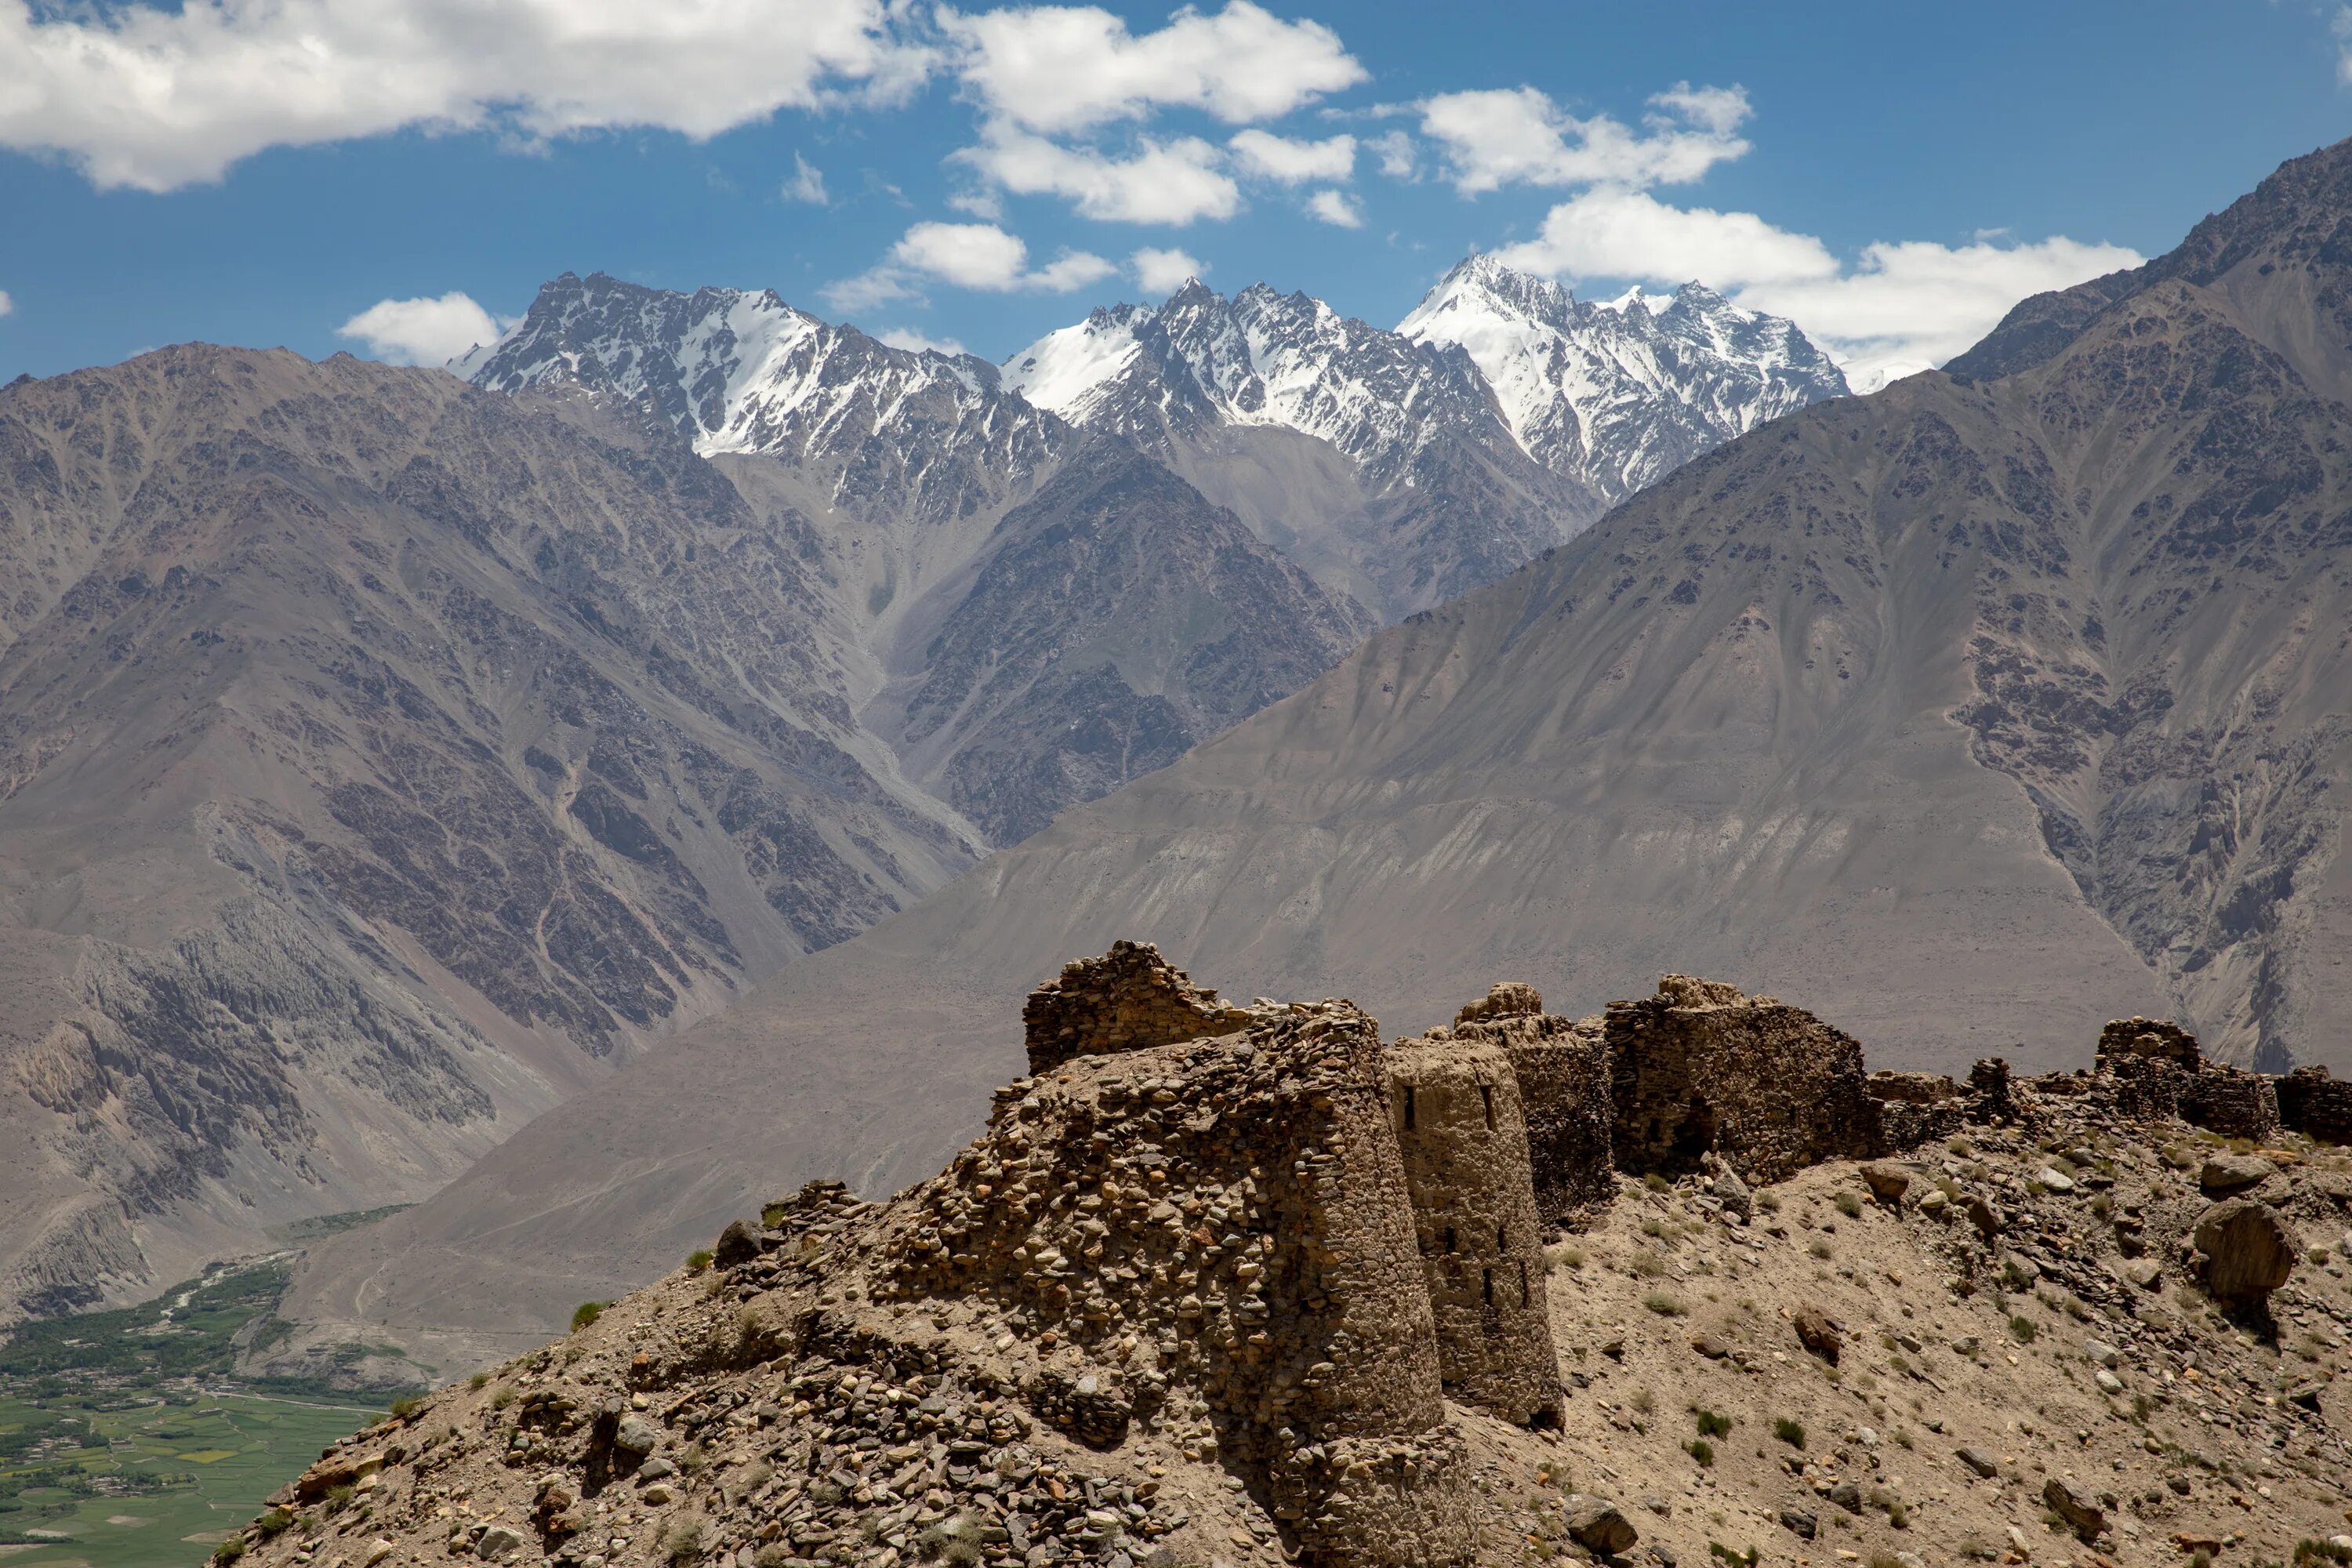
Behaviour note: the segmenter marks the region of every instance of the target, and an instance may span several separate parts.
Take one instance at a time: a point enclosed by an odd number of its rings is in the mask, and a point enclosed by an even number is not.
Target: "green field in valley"
[[[337,1392],[331,1374],[389,1350],[353,1343],[325,1357],[325,1378],[296,1380],[240,1377],[240,1357],[288,1331],[275,1316],[295,1255],[289,1254],[215,1268],[141,1305],[20,1324],[0,1344],[0,1568],[199,1568],[218,1539],[261,1513],[265,1496],[305,1469],[327,1445],[381,1416],[383,1395]],[[374,1220],[393,1209],[307,1222],[296,1241]]]
[[[314,1460],[324,1447],[379,1415],[381,1410],[275,1397],[228,1394],[183,1395],[112,1409],[68,1408],[0,1395],[0,1566],[14,1568],[196,1568],[220,1537],[260,1513],[264,1497]]]

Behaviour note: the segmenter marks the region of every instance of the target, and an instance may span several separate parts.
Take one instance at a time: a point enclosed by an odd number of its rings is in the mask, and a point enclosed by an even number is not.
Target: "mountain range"
[[[1017,998],[1071,955],[1136,937],[1254,993],[1344,992],[1392,1028],[1417,1028],[1498,973],[1522,976],[1579,1011],[1646,990],[1663,970],[1705,970],[1835,1016],[1894,1065],[1953,1072],[1994,1054],[2030,1068],[2074,1064],[2107,1018],[2178,1016],[2239,1063],[2352,1067],[2341,800],[2352,762],[2352,142],[2295,160],[2147,267],[2028,301],[1950,369],[1800,409],[1694,459],[1503,580],[1381,631],[1314,683],[1109,795],[1075,807],[918,905],[777,975],[735,1006],[530,1125],[426,1205],[312,1254],[290,1307],[321,1338],[431,1321],[425,1352],[458,1360],[537,1331],[615,1281],[654,1277],[757,1194],[827,1174],[880,1194],[930,1169],[977,1125],[993,1088],[1020,1072]]]
[[[600,276],[556,279],[506,336],[445,373],[194,344],[0,392],[0,1146],[22,1178],[0,1194],[0,1310],[54,1311],[140,1292],[309,1216],[422,1199],[526,1124],[788,966],[916,903],[989,852],[1153,771],[1318,675],[1383,622],[1514,569],[1570,534],[1645,468],[1843,383],[1790,331],[1688,291],[1674,306],[1596,308],[1473,261],[1432,297],[1511,308],[1563,389],[1547,425],[1487,379],[1495,333],[1385,332],[1259,288],[1227,301],[1191,285],[1155,311],[1116,311],[1166,352],[1085,405],[1058,406],[1015,365],[895,348],[755,292],[656,290]],[[1645,342],[1657,433],[1600,465],[1606,410],[1583,394],[1606,342]],[[1157,426],[1112,408],[1170,410]]]

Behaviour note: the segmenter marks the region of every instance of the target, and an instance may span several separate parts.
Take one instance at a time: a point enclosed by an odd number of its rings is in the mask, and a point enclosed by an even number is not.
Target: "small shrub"
[[[1818,1260],[1828,1260],[1834,1257],[1834,1248],[1829,1241],[1822,1238],[1817,1237],[1810,1243],[1809,1251],[1811,1257]]]
[[[677,1568],[683,1568],[700,1555],[703,1548],[705,1527],[699,1516],[684,1515],[664,1523],[658,1537],[660,1548],[667,1560]]]
[[[1654,1172],[1644,1175],[1643,1184],[1646,1191],[1654,1193],[1664,1193],[1670,1190],[1672,1184],[1663,1175]]]
[[[1666,1264],[1663,1257],[1654,1249],[1646,1247],[1636,1247],[1629,1258],[1628,1268],[1635,1276],[1643,1278],[1658,1278],[1666,1272]]]
[[[1651,1390],[1645,1387],[1635,1390],[1629,1402],[1634,1409],[1646,1415],[1654,1413],[1655,1408],[1655,1398]]]
[[[1804,1448],[1806,1442],[1805,1427],[1801,1423],[1791,1418],[1780,1417],[1775,1419],[1772,1426],[1775,1438],[1801,1450]]]
[[[680,1470],[690,1478],[699,1477],[709,1467],[710,1461],[708,1448],[701,1441],[691,1442],[679,1455],[677,1461]]]
[[[782,1542],[773,1542],[760,1548],[754,1555],[754,1568],[782,1568],[793,1556],[791,1548]]]
[[[395,1419],[407,1420],[418,1413],[423,1408],[425,1401],[419,1395],[403,1395],[393,1399],[388,1407],[389,1414]]]
[[[931,1525],[916,1539],[916,1551],[921,1561],[943,1563],[953,1568],[974,1568],[983,1561],[981,1522],[966,1515]]]
[[[502,1385],[492,1396],[490,1403],[494,1409],[502,1410],[512,1405],[518,1396],[515,1389],[509,1385]]]
[[[591,1300],[581,1303],[572,1315],[571,1327],[573,1331],[583,1330],[594,1324],[599,1319],[607,1303]]]
[[[1711,1467],[1715,1459],[1715,1450],[1713,1445],[1704,1438],[1695,1438],[1685,1444],[1685,1449],[1695,1461],[1703,1467]]]
[[[1767,1191],[1755,1195],[1756,1205],[1767,1214],[1777,1214],[1780,1212],[1783,1202],[1778,1194]]]
[[[351,1485],[338,1485],[329,1489],[324,1498],[325,1510],[331,1516],[338,1514],[352,1502],[356,1495],[356,1488]]]
[[[1710,1541],[1708,1549],[1710,1556],[1736,1568],[1755,1568],[1760,1560],[1760,1552],[1752,1545],[1743,1553],[1736,1552],[1719,1542]]]
[[[830,1507],[839,1503],[846,1494],[838,1484],[828,1481],[821,1480],[812,1483],[806,1489],[806,1496],[821,1507]]]
[[[257,1519],[254,1525],[264,1541],[271,1540],[292,1525],[296,1517],[290,1510],[281,1505],[273,1508]]]
[[[1553,1268],[1563,1267],[1572,1269],[1581,1268],[1587,1261],[1587,1255],[1581,1247],[1568,1242],[1559,1242],[1546,1249],[1547,1267]]]
[[[2032,1344],[2038,1334],[2038,1327],[2032,1321],[2021,1314],[2012,1314],[2008,1321],[2008,1326],[2012,1336],[2021,1344]]]
[[[467,1380],[467,1387],[475,1392],[486,1386],[489,1380],[489,1374],[486,1372],[476,1372]]]
[[[1833,1199],[1835,1206],[1842,1215],[1850,1219],[1859,1219],[1863,1211],[1863,1205],[1859,1194],[1851,1191],[1840,1191]]]
[[[1643,1304],[1645,1309],[1658,1315],[1668,1317],[1682,1316],[1686,1310],[1685,1306],[1676,1298],[1667,1291],[1658,1290],[1647,1293],[1643,1299]]]
[[[240,1535],[232,1535],[218,1544],[212,1554],[211,1562],[224,1566],[236,1563],[247,1552],[247,1541]]]
[[[703,1248],[690,1253],[686,1261],[686,1268],[689,1273],[698,1273],[711,1266],[715,1257],[712,1249]]]
[[[1731,1419],[1727,1416],[1706,1408],[1697,1408],[1694,1413],[1697,1431],[1702,1436],[1716,1437],[1727,1436],[1732,1426]]]

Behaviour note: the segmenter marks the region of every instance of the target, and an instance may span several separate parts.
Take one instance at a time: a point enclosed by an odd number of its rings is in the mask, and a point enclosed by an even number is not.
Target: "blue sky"
[[[432,361],[521,311],[544,278],[595,268],[661,287],[770,286],[797,305],[905,340],[954,342],[997,359],[1098,303],[1159,295],[1192,265],[1225,291],[1261,279],[1390,324],[1460,255],[1488,248],[1596,294],[1693,278],[1794,319],[1864,373],[1930,363],[1966,345],[2013,298],[2162,250],[2278,163],[2352,132],[2352,8],[2302,0],[1944,5],[1221,4],[943,8],[914,0],[236,0],[158,8],[0,1],[0,376],[53,374],[187,338]]]

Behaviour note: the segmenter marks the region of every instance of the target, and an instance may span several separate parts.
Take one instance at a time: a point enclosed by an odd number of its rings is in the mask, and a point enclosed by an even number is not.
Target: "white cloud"
[[[1362,217],[1360,206],[1346,194],[1335,189],[1325,189],[1315,192],[1307,205],[1307,211],[1321,221],[1342,227],[1355,228],[1362,226]]]
[[[1116,266],[1099,256],[1081,251],[1066,252],[1043,267],[1031,268],[1025,241],[992,224],[926,221],[913,225],[894,247],[887,261],[864,274],[829,285],[823,292],[829,305],[837,310],[853,311],[914,296],[926,279],[986,292],[1066,292],[1090,285],[1116,273]]]
[[[932,352],[952,356],[964,354],[967,351],[961,342],[953,338],[934,338],[911,329],[898,328],[885,331],[876,334],[879,341],[890,346],[913,352]]]
[[[2338,49],[2337,72],[2339,83],[2352,86],[2352,5],[2339,5],[2332,20],[2331,29]]]
[[[0,290],[0,318],[4,318],[14,312],[14,301],[5,290]]]
[[[437,298],[384,299],[338,327],[338,335],[363,341],[374,357],[394,363],[440,365],[478,345],[493,342],[511,322],[497,319],[464,292],[453,291]]]
[[[1144,139],[1136,155],[1120,160],[1091,148],[1071,148],[1003,127],[993,127],[980,144],[950,155],[991,184],[1019,195],[1055,195],[1072,200],[1082,216],[1097,220],[1181,226],[1202,218],[1225,219],[1240,209],[1240,191],[1234,181],[1220,170],[1218,149],[1196,137],[1160,142]]]
[[[1958,247],[1923,241],[1873,243],[1848,267],[1815,237],[1780,229],[1754,214],[1674,207],[1641,193],[1602,186],[1553,207],[1537,238],[1497,253],[1507,264],[1572,281],[1598,279],[1670,284],[1697,279],[1744,306],[1790,318],[1844,363],[1858,384],[1870,384],[1892,370],[1940,363],[1974,343],[2021,298],[2138,264],[2142,258],[2125,247],[2054,237],[2035,243],[1998,244],[1983,237]]]
[[[1583,120],[1559,110],[1547,95],[1530,87],[1440,94],[1421,104],[1423,133],[1444,147],[1454,184],[1465,195],[1490,191],[1509,184],[1612,184],[1634,187],[1696,181],[1717,163],[1743,156],[1750,145],[1736,132],[1751,112],[1743,89],[1680,85],[1654,96],[1640,132],[1605,114]]]
[[[787,26],[771,0],[185,0],[184,5],[61,5],[0,0],[0,146],[64,156],[100,186],[162,190],[219,178],[233,163],[272,146],[317,144],[419,126],[433,130],[496,128],[531,141],[605,127],[650,125],[703,139],[790,106],[811,107],[851,93],[889,98],[918,84],[937,61],[933,52],[897,37],[883,0],[793,0]]]
[[[1288,185],[1314,182],[1345,182],[1352,177],[1357,142],[1353,136],[1341,134],[1319,142],[1287,138],[1253,128],[1234,135],[1227,143],[1244,172]]]
[[[974,16],[941,10],[940,26],[962,50],[957,69],[990,116],[1040,132],[1066,132],[1141,117],[1160,107],[1196,108],[1233,124],[1269,120],[1367,78],[1330,28],[1312,20],[1285,21],[1248,0],[1231,0],[1213,16],[1187,6],[1160,30],[1137,37],[1111,12],[1090,6],[1013,5]]]
[[[1379,158],[1381,173],[1387,178],[1407,181],[1416,179],[1418,173],[1417,145],[1407,132],[1401,130],[1392,130],[1368,141],[1366,144]]]
[[[1171,292],[1193,278],[1203,276],[1207,269],[1206,265],[1181,248],[1143,247],[1134,252],[1130,258],[1131,268],[1140,288],[1148,293],[1162,294]]]
[[[808,163],[799,151],[793,153],[794,172],[792,177],[782,184],[781,194],[785,200],[823,206],[829,205],[829,195],[822,172]]]

